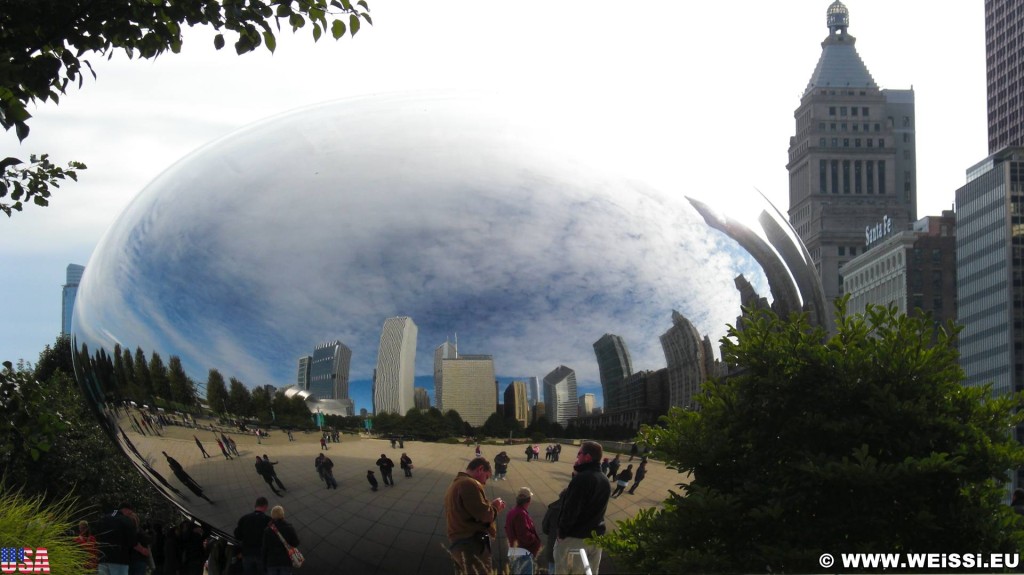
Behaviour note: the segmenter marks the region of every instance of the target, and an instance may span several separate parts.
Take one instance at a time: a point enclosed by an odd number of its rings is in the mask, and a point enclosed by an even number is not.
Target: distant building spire
[[[837,0],[829,6],[827,13],[827,25],[831,34],[845,34],[849,24],[849,11],[843,3]]]

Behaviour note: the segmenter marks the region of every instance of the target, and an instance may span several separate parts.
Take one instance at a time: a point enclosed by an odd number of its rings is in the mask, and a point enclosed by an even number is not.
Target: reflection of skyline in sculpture
[[[677,311],[673,310],[672,316],[673,326],[660,337],[666,360],[669,388],[669,405],[678,407],[691,408],[695,406],[693,400],[701,385],[716,374],[716,365],[710,340],[706,335],[702,337],[692,323]]]
[[[497,409],[497,389],[495,385],[495,371],[493,358],[489,355],[473,355],[461,354],[457,357],[442,359],[441,375],[443,392],[441,399],[445,411],[454,410],[461,416],[462,420],[476,427],[482,426]]]
[[[437,408],[443,412],[448,408],[444,408],[443,395],[442,360],[447,359],[451,359],[457,357],[457,343],[453,344],[446,339],[444,343],[435,348],[433,359],[433,376],[435,401]]]
[[[569,420],[577,417],[578,400],[576,375],[574,370],[564,365],[560,365],[549,373],[543,378],[546,415],[548,421],[564,426],[568,425]]]
[[[512,418],[521,423],[524,429],[530,424],[530,417],[531,411],[528,399],[527,386],[526,382],[520,381],[512,381],[506,388],[504,395],[504,407],[505,411],[504,416],[507,418]]]
[[[618,393],[622,381],[633,373],[632,363],[628,349],[622,337],[617,335],[606,333],[593,344],[594,351],[597,361],[601,384],[603,404],[605,411],[613,411],[620,408]]]
[[[352,353],[350,349],[339,341],[335,340],[316,346],[310,364],[308,390],[319,398],[324,399],[349,399],[349,369]]]
[[[410,317],[401,316],[386,318],[381,334],[373,385],[374,413],[388,412],[403,415],[413,407],[413,391],[414,385],[416,348],[418,328]]]

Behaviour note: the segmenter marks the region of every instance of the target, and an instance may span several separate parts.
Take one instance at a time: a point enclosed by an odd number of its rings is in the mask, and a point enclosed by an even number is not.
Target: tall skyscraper
[[[447,339],[444,343],[435,348],[434,353],[433,371],[434,377],[435,401],[439,410],[443,412],[449,409],[444,406],[442,401],[443,393],[443,383],[442,372],[443,366],[442,361],[445,359],[452,359],[458,357],[457,345],[449,342]]]
[[[62,314],[61,335],[70,335],[74,303],[77,295],[77,290],[85,270],[84,266],[75,264],[69,264],[66,269],[66,281],[62,288]]]
[[[691,408],[695,406],[694,397],[699,391],[701,385],[710,377],[714,376],[715,365],[712,347],[708,336],[702,338],[692,323],[674,309],[672,314],[673,326],[660,337],[667,364],[669,388],[669,406]]]
[[[621,408],[620,402],[622,382],[633,373],[630,355],[625,343],[620,336],[606,333],[597,341],[593,345],[598,365],[603,397],[604,412],[612,412]]]
[[[413,397],[415,357],[418,328],[410,317],[399,317],[386,318],[382,330],[373,385],[373,397],[375,413],[391,412],[403,415],[414,406]]]
[[[575,371],[561,364],[543,378],[545,411],[548,421],[558,423],[565,427],[570,420],[577,417],[578,401],[576,376]]]
[[[431,406],[429,395],[426,388],[416,387],[414,390],[414,405],[417,410],[428,410]]]
[[[539,378],[534,376],[526,377],[526,381],[528,397],[531,407],[535,408],[538,403],[543,401]]]
[[[313,357],[310,355],[306,355],[298,359],[298,366],[296,384],[297,389],[302,390],[309,391],[309,387]]]
[[[1021,90],[1024,76],[1024,8],[1019,0],[984,0],[985,11],[986,63],[989,154],[994,154],[1007,146],[1024,147],[1024,131],[1021,126],[1024,121],[1024,95]]]
[[[581,417],[592,415],[596,404],[595,395],[591,393],[586,393],[578,397],[578,416]]]
[[[796,129],[789,145],[789,219],[810,253],[820,276],[827,306],[842,293],[841,266],[865,250],[865,229],[885,219],[891,220],[893,231],[901,231],[916,220],[915,115],[913,90],[879,89],[855,48],[856,39],[848,34],[849,10],[837,0],[827,10],[828,37],[822,42],[822,53],[795,113]]]
[[[529,426],[531,409],[527,397],[527,387],[525,382],[521,381],[512,381],[506,388],[504,395],[505,416],[514,418],[522,424],[524,428]]]
[[[442,360],[443,397],[440,401],[445,407],[445,411],[456,410],[463,420],[474,426],[482,426],[491,415],[496,412],[497,394],[495,383],[495,371],[492,355],[461,355],[456,358]]]
[[[349,374],[352,351],[338,340],[323,343],[315,347],[310,366],[308,390],[320,399],[349,399]],[[303,362],[300,357],[300,367]]]

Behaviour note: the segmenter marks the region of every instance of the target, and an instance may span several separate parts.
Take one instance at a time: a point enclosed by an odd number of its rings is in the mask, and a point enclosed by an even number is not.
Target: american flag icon
[[[2,547],[0,550],[0,570],[4,574],[8,574],[17,572],[22,573],[50,573],[47,550],[44,548],[37,549],[25,548],[14,548]]]

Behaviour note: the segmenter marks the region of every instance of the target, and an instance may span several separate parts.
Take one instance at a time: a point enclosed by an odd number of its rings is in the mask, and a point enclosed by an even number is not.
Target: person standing
[[[527,457],[527,462],[531,462],[532,460],[533,452],[532,447],[528,444],[525,449],[525,453]]]
[[[82,520],[78,524],[79,534],[73,540],[82,547],[88,555],[88,559],[84,565],[85,569],[91,572],[95,572],[98,568],[99,560],[99,553],[95,536],[90,533],[88,521]]]
[[[376,464],[380,470],[384,484],[387,485],[394,486],[394,483],[392,475],[392,471],[395,465],[393,461],[384,454],[382,453],[380,457],[376,462]]]
[[[206,451],[202,444],[202,443],[198,437],[194,435],[193,437],[194,437],[195,442],[201,451],[205,460],[205,458],[209,458],[211,457]]]
[[[404,470],[405,477],[412,477],[412,473],[413,465],[411,458],[405,453],[403,453],[400,459],[400,467]]]
[[[255,468],[257,472],[265,482],[266,482],[273,493],[278,496],[282,496],[283,495],[274,488],[273,478],[270,473],[273,470],[268,470],[268,464],[260,456],[256,456]]]
[[[541,547],[541,541],[533,521],[528,512],[528,508],[532,500],[532,491],[526,487],[521,487],[518,492],[516,498],[516,506],[507,514],[505,522],[505,532],[509,542],[508,547],[511,575],[533,575],[533,566]]]
[[[548,504],[547,510],[542,520],[542,531],[546,538],[546,544],[542,549],[541,555],[538,559],[538,564],[546,567],[548,573],[555,574],[554,550],[557,539],[557,524],[562,505],[562,499],[566,493],[564,489],[555,501]]]
[[[123,502],[115,511],[108,515],[104,516],[95,529],[97,546],[100,554],[98,569],[99,575],[128,575],[131,552],[137,544],[138,531],[137,524],[133,517],[132,505]]]
[[[616,488],[610,497],[616,498],[621,495],[633,477],[633,473],[632,471],[633,465],[629,464],[625,470],[618,474],[616,478]]]
[[[466,471],[459,472],[445,493],[445,512],[448,538],[450,543],[449,551],[455,564],[455,573],[468,575],[491,574],[491,553],[490,542],[497,534],[496,517],[506,506],[500,497],[488,502],[484,492],[484,486],[492,474],[490,462],[483,458],[474,458],[468,465]]]
[[[271,519],[264,530],[261,551],[261,557],[266,570],[266,575],[292,575],[293,569],[287,549],[278,536],[279,533],[290,546],[298,546],[300,542],[293,526],[285,520],[285,512],[282,506],[278,505],[271,509]]]
[[[367,480],[371,487],[371,491],[378,491],[378,482],[372,470],[367,470]]]
[[[566,489],[557,524],[557,539],[554,552],[557,573],[570,573],[569,558],[570,551],[585,550],[594,575],[598,575],[603,550],[597,545],[584,541],[595,533],[601,535],[605,533],[604,519],[611,490],[608,480],[601,472],[599,464],[604,451],[599,443],[587,441],[580,446],[574,466],[575,474]]]
[[[505,451],[501,451],[494,459],[495,471],[495,480],[505,480],[507,472],[508,466],[511,460]]]
[[[630,456],[629,461],[632,461],[638,454],[638,447],[637,443],[634,442],[631,447],[630,452]]]
[[[262,550],[263,532],[271,519],[266,513],[268,506],[268,500],[261,496],[256,499],[254,510],[240,518],[234,530],[234,537],[239,540],[241,550],[243,575],[263,575],[262,558],[261,554]]]
[[[646,468],[647,464],[646,460],[642,460],[637,469],[634,477],[634,481],[628,492],[630,495],[634,494],[636,489],[640,483],[646,476]]]

